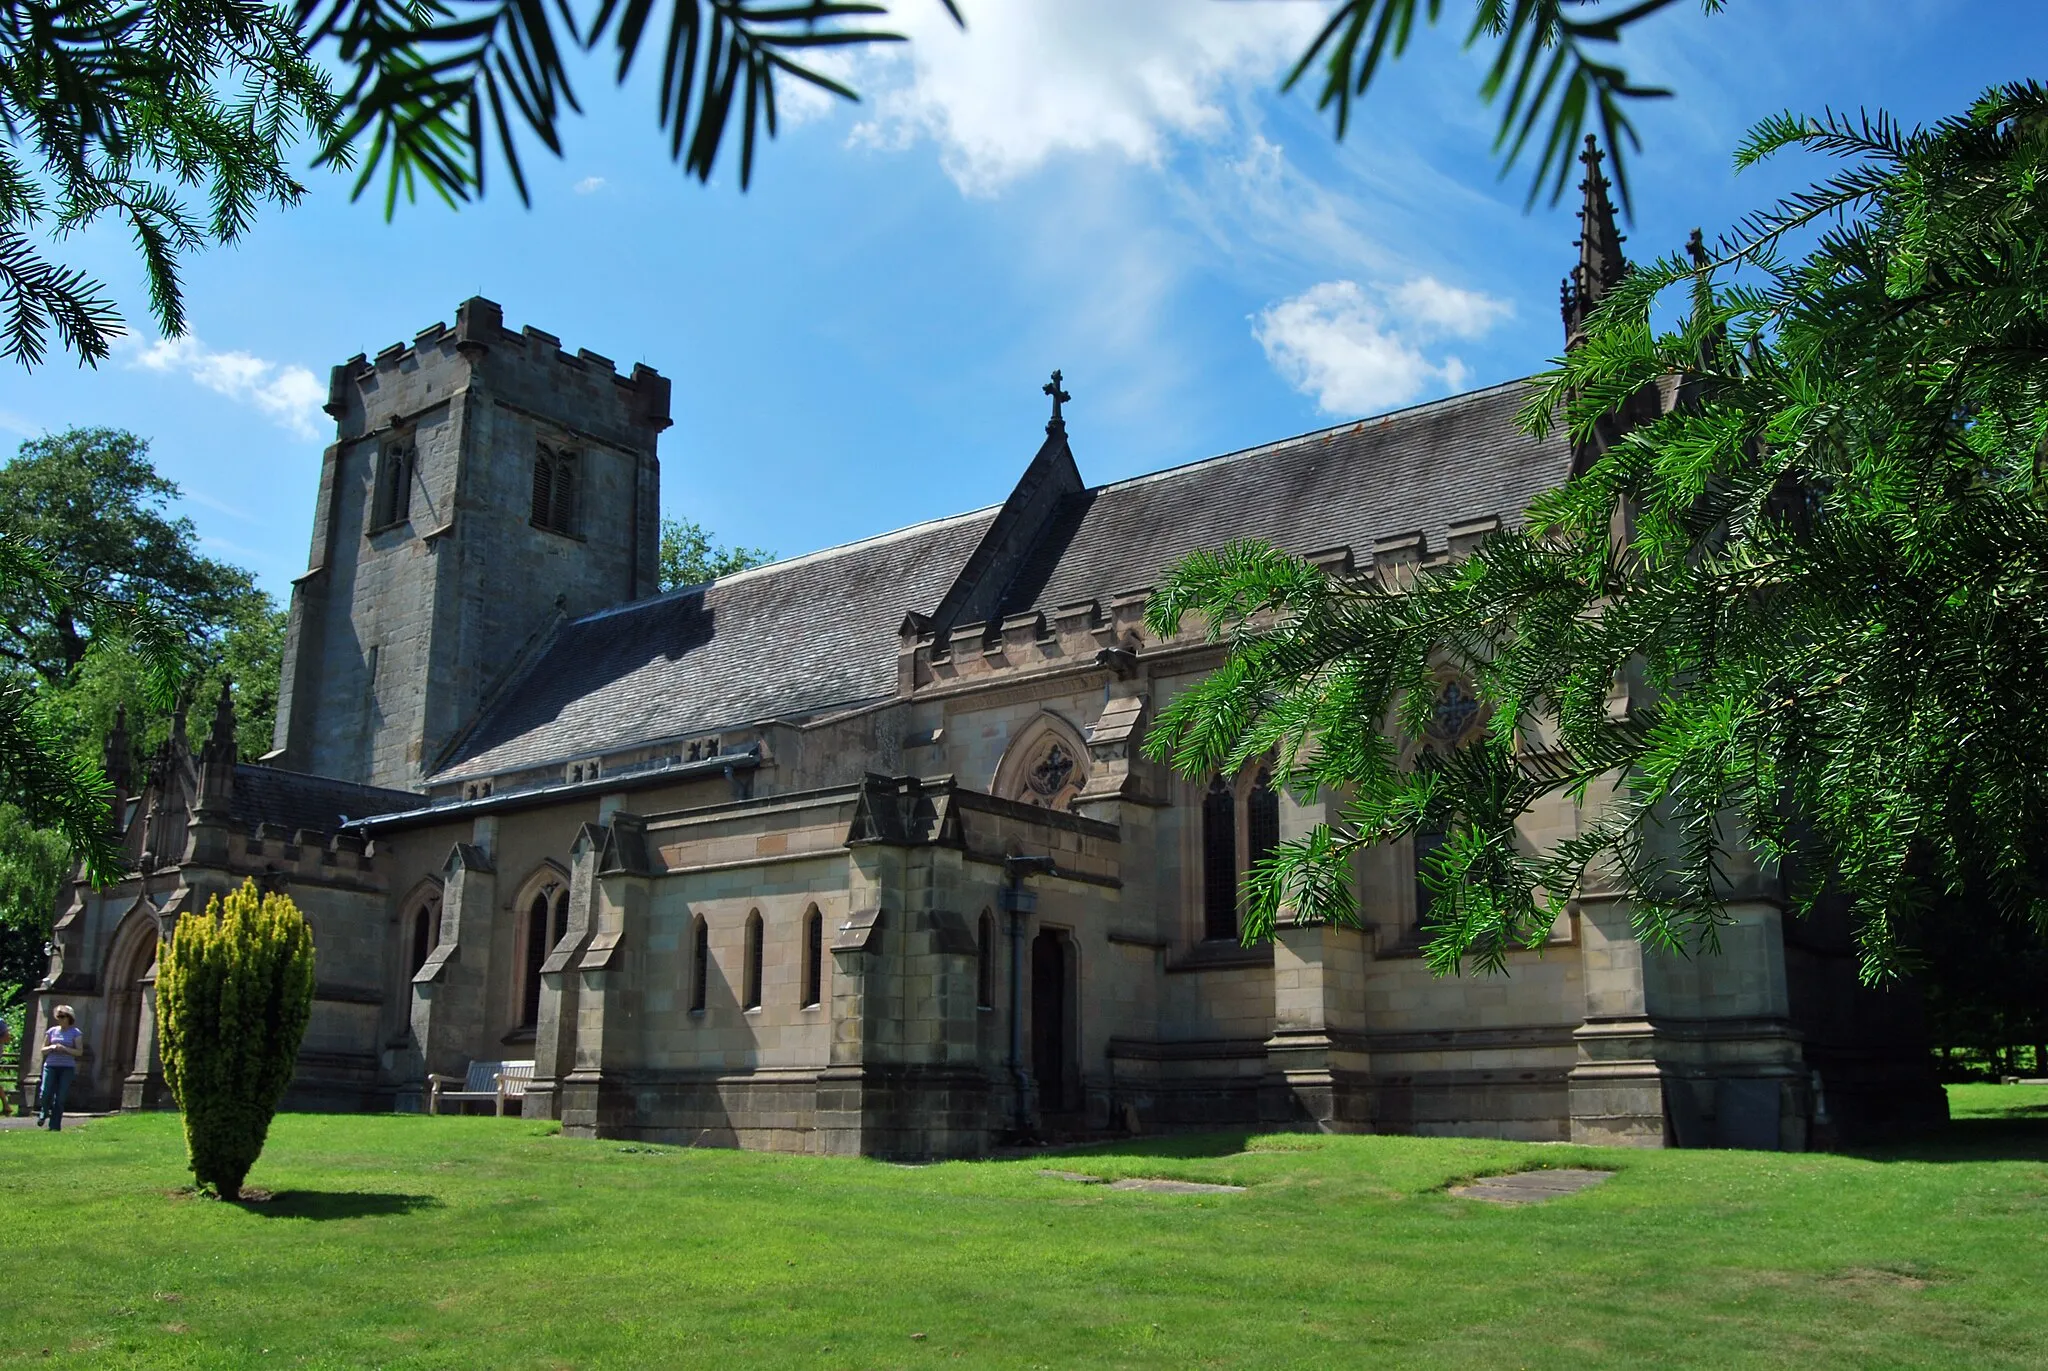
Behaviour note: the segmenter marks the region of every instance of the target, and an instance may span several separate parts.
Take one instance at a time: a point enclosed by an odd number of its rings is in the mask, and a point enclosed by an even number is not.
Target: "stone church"
[[[158,947],[177,919],[249,876],[293,896],[315,929],[318,995],[289,1108],[419,1109],[428,1073],[461,1074],[470,1061],[533,1060],[524,1112],[582,1136],[908,1158],[981,1155],[1001,1139],[1222,1126],[1479,1135],[1602,1143],[1806,1148],[1940,1111],[1910,995],[1860,989],[1845,927],[1784,918],[1779,889],[1757,874],[1739,892],[1719,954],[1677,959],[1640,946],[1621,895],[1589,879],[1542,949],[1513,954],[1508,975],[1434,978],[1418,954],[1429,905],[1412,840],[1375,849],[1355,870],[1363,927],[1283,926],[1271,943],[1239,943],[1239,876],[1265,852],[1334,812],[1334,798],[1281,792],[1262,769],[1190,781],[1145,762],[1138,745],[1157,708],[1221,660],[1195,631],[1161,640],[1143,627],[1147,590],[1190,551],[1264,538],[1331,568],[1390,581],[1466,552],[1573,470],[1571,444],[1518,429],[1526,385],[1509,383],[1107,485],[1088,485],[1060,407],[1003,503],[669,592],[658,587],[659,436],[671,425],[669,381],[505,321],[480,297],[411,339],[335,367],[308,569],[294,584],[274,751],[259,765],[236,760],[231,704],[136,768],[120,735],[107,746],[132,871],[108,889],[69,888],[35,1013],[72,1003],[90,1040],[73,1108],[166,1105],[151,1008]],[[1626,268],[1596,154],[1589,152],[1579,252],[1563,298],[1567,336]],[[1468,682],[1445,676],[1430,746],[1454,746],[1478,724]],[[1578,812],[1561,801],[1531,817],[1531,842],[1573,830]]]

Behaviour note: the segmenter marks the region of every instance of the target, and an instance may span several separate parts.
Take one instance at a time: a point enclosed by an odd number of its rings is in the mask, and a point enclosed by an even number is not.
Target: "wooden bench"
[[[463,1078],[441,1074],[429,1074],[429,1114],[440,1114],[443,1102],[493,1101],[497,1116],[504,1116],[506,1101],[521,1101],[534,1072],[535,1062],[531,1060],[517,1061],[471,1061]],[[461,1085],[459,1090],[443,1088],[449,1085]]]

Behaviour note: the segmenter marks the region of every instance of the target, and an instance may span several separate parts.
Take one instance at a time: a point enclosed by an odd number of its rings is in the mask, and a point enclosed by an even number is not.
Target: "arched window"
[[[701,1013],[707,1008],[710,952],[708,938],[708,925],[700,915],[694,921],[692,946],[690,1011]]]
[[[420,971],[435,944],[438,932],[439,910],[435,903],[428,902],[415,911],[412,923],[412,934],[407,977],[408,983]]]
[[[576,454],[552,451],[543,446],[536,448],[533,464],[531,503],[531,522],[537,527],[564,534],[572,533],[577,500],[578,462]]]
[[[410,497],[414,474],[414,451],[409,443],[394,443],[383,450],[375,487],[375,504],[373,526],[381,528],[400,522],[409,516]]]
[[[823,917],[815,905],[807,911],[805,922],[805,943],[802,988],[802,1008],[816,1008],[822,1003],[823,974]]]
[[[541,968],[549,952],[566,930],[568,895],[566,888],[552,884],[535,893],[528,907],[522,985],[522,1009],[521,1026],[530,1027],[537,1024],[541,987]]]
[[[1212,940],[1237,938],[1237,897],[1236,800],[1229,783],[1220,775],[1214,779],[1203,799],[1202,817],[1204,938]]]
[[[744,1008],[749,1010],[760,1009],[762,1002],[762,968],[764,945],[764,929],[762,917],[757,910],[749,914],[745,931]]]
[[[1258,772],[1255,782],[1246,799],[1246,815],[1248,839],[1248,872],[1256,869],[1279,846],[1279,798],[1273,788],[1270,771],[1263,768]]]
[[[977,948],[977,1006],[987,1010],[994,1005],[995,922],[992,913],[985,910],[979,920]]]

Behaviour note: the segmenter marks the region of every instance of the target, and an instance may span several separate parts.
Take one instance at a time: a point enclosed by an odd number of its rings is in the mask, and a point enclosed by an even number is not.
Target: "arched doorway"
[[[154,1066],[154,1015],[145,1013],[144,999],[153,989],[148,976],[155,966],[160,946],[156,917],[150,911],[138,911],[116,937],[108,962],[106,1015],[95,1042],[88,1043],[102,1062],[92,1079],[95,1108],[124,1107],[124,1087],[132,1075],[148,1073]],[[153,1106],[144,1083],[132,1101],[137,1108]]]
[[[1072,1085],[1071,1046],[1069,1039],[1068,954],[1064,937],[1054,930],[1044,930],[1033,940],[1031,957],[1032,997],[1031,1007],[1032,1067],[1042,1115],[1067,1112]]]

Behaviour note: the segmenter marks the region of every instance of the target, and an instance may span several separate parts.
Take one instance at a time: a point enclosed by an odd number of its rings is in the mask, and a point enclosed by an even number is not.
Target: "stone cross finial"
[[[1052,398],[1052,414],[1048,424],[1048,430],[1055,426],[1063,425],[1062,404],[1071,400],[1072,396],[1061,388],[1062,372],[1056,368],[1051,374],[1051,380],[1042,388],[1042,392]]]

